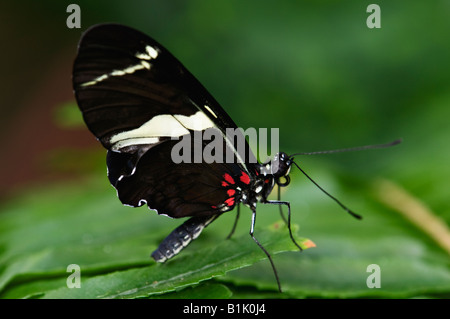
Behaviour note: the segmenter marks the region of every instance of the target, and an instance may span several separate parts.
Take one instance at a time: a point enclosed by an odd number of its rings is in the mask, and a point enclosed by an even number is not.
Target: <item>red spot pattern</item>
[[[234,205],[235,201],[235,198],[233,197],[230,198],[225,201],[225,204],[230,207]]]
[[[225,181],[231,184],[234,184],[235,182],[231,175],[230,175],[227,173],[225,173],[223,177],[224,177]]]
[[[234,196],[236,195],[236,190],[232,188],[228,188],[230,189],[227,189],[227,195],[230,197],[224,201],[224,205],[228,206],[226,207],[231,207],[235,205],[236,199]],[[223,176],[224,180],[220,183],[222,187],[227,187],[227,188],[236,183],[234,179],[230,174],[226,173]],[[245,172],[241,172],[240,180],[241,182],[246,184],[250,184],[250,177]],[[214,209],[218,208],[215,206],[210,206]]]
[[[242,172],[242,175],[240,177],[241,182],[242,182],[248,185],[249,183],[250,185],[250,177],[244,172]]]

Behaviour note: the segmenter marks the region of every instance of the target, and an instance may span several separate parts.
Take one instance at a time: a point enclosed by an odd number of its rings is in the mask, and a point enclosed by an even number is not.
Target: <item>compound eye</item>
[[[289,185],[290,181],[290,178],[287,174],[286,176],[282,176],[276,179],[277,186],[278,184],[280,187],[284,187]]]

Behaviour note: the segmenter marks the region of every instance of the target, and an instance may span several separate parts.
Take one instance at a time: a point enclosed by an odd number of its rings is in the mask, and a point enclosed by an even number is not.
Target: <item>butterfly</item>
[[[73,69],[73,86],[76,99],[86,124],[89,129],[107,150],[107,165],[109,181],[116,190],[120,201],[125,205],[137,207],[147,204],[149,208],[172,218],[190,218],[166,237],[152,254],[155,261],[164,262],[177,254],[201,233],[203,229],[224,213],[237,208],[239,213],[240,204],[248,206],[252,212],[250,235],[267,256],[272,266],[280,292],[281,288],[275,266],[270,255],[254,235],[257,203],[272,204],[287,207],[287,219],[281,214],[288,226],[290,237],[301,251],[291,232],[291,211],[289,202],[268,199],[275,186],[284,187],[288,185],[290,168],[294,164],[309,178],[294,161],[294,155],[278,152],[271,161],[261,163],[257,161],[244,137],[238,133],[231,138],[226,130],[232,129],[239,132],[236,124],[214,98],[190,72],[163,46],[147,35],[130,27],[116,24],[102,24],[91,27],[82,35]],[[177,162],[173,160],[173,150],[183,138],[191,148],[199,150],[203,154],[209,148],[207,140],[194,137],[199,133],[211,132],[223,142],[219,152],[232,155],[224,161],[212,161],[207,159]],[[354,217],[359,217],[327,193]]]

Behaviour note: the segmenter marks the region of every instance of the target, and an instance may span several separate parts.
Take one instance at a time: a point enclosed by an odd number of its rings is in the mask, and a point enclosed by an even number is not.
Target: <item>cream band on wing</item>
[[[189,134],[189,130],[194,130],[201,131],[216,126],[203,112],[199,111],[190,116],[164,114],[156,116],[145,123],[138,128],[132,130],[119,133],[111,137],[109,142],[113,145],[113,149],[118,150],[126,146],[141,144],[154,144],[159,142],[159,137],[178,137]]]

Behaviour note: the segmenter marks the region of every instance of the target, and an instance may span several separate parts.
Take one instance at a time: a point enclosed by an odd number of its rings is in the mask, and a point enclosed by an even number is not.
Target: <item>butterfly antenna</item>
[[[355,213],[346,206],[340,202],[340,201],[325,190],[319,185],[302,169],[301,169],[299,165],[293,161],[292,163],[307,177],[310,181],[324,193],[332,199],[340,206],[351,215],[356,218],[358,219],[362,219],[363,218],[359,215]]]
[[[389,143],[383,144],[368,145],[356,147],[340,149],[324,151],[295,153],[289,156],[293,163],[310,181],[324,193],[332,199],[347,212],[354,217],[358,219],[362,219],[362,217],[355,213],[333,196],[325,190],[312,179],[298,164],[293,161],[293,157],[297,155],[308,155],[327,154],[345,152],[357,151],[373,149],[385,148],[393,146],[401,143],[402,139],[400,138]]]
[[[401,143],[402,139],[401,138],[392,142],[384,144],[367,145],[363,146],[348,148],[332,150],[322,151],[312,152],[308,152],[296,153],[289,156],[291,159],[293,156],[300,155],[309,155],[328,154],[335,153],[348,152],[365,150],[374,149],[385,148],[393,146]]]

